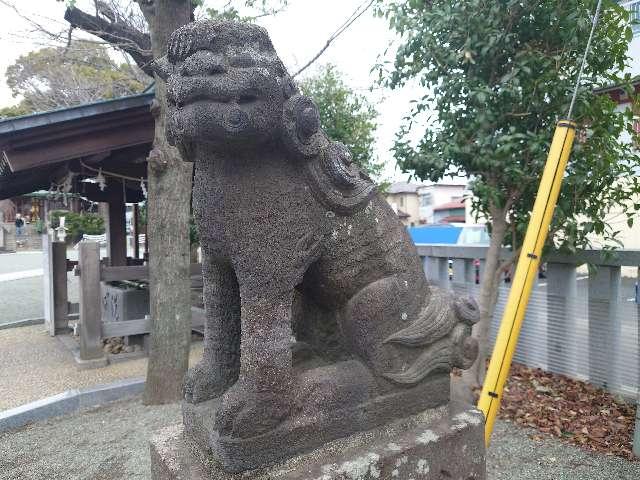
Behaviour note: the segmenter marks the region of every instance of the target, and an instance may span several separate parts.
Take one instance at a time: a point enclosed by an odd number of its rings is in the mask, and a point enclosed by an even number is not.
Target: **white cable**
[[[575,87],[569,108],[567,116],[567,120],[571,120],[581,80],[587,60],[595,30],[598,22],[602,1],[603,0],[598,0],[598,2],[592,24],[591,30],[582,61],[577,78]]]

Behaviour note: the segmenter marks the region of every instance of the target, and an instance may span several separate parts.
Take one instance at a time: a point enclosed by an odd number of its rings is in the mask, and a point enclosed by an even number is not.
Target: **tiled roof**
[[[445,203],[437,206],[432,209],[435,211],[448,210],[452,209],[456,209],[465,208],[464,199],[459,199],[461,200],[457,200]]]

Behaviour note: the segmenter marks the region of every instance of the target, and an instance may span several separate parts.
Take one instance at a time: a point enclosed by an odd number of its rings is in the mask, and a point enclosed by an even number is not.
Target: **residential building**
[[[440,205],[433,208],[435,223],[464,223],[466,219],[465,216],[465,204],[464,200],[461,196],[460,198]]]
[[[445,222],[465,222],[465,206],[463,200],[466,184],[461,182],[453,183],[423,184],[404,182],[392,183],[386,193],[386,199],[406,226],[412,226]]]
[[[441,222],[443,218],[452,215],[459,217],[455,222],[465,222],[465,218],[464,205],[459,206],[464,196],[466,188],[466,181],[457,180],[451,183],[444,182],[422,186],[418,192],[420,200],[420,209],[419,216],[423,223],[431,224]],[[456,202],[457,207],[454,214],[448,213],[452,205],[448,205],[452,202]]]
[[[388,202],[404,224],[407,226],[414,226],[420,224],[420,202],[418,194],[418,190],[422,187],[420,184],[405,182],[397,182],[390,185],[386,192],[385,197]]]

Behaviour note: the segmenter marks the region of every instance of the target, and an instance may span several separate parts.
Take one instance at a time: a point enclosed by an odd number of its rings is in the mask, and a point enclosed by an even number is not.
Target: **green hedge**
[[[77,213],[60,210],[50,211],[50,217],[51,227],[55,229],[59,227],[59,218],[65,216],[65,226],[67,230],[67,238],[72,242],[76,242],[82,239],[83,234],[93,235],[97,235],[105,233],[104,219],[99,215],[91,213]]]

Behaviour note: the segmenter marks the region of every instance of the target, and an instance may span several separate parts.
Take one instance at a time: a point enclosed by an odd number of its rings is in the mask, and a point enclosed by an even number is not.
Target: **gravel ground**
[[[42,251],[30,251],[28,252],[10,253],[0,254],[0,274],[5,273],[34,269],[43,267]]]
[[[551,436],[544,436],[544,440],[534,440],[528,437],[539,432],[529,429],[525,429],[505,421],[499,421],[496,425],[488,455],[487,463],[489,480],[640,480],[640,462],[630,462],[621,458],[591,453],[563,443]]]
[[[33,480],[56,479],[83,480],[150,479],[148,440],[151,434],[166,426],[180,422],[180,411],[177,405],[143,407],[139,400],[119,402],[77,414],[32,425],[0,436],[0,480],[28,479]],[[637,480],[640,476],[640,462],[632,463],[622,459],[587,453],[549,437],[542,441],[536,441],[529,438],[530,431],[499,420],[488,457],[489,480],[562,480],[566,479],[595,480]]]
[[[112,364],[102,368],[86,370],[78,369],[70,351],[65,348],[57,338],[50,337],[43,329],[42,325],[32,326],[0,330],[0,350],[2,357],[0,364],[0,411],[65,391],[70,389],[110,383],[121,379],[141,377],[145,377],[147,360],[144,358]],[[202,342],[196,342],[192,347],[190,363],[196,362],[202,356]]]
[[[178,405],[145,407],[138,401],[119,402],[82,413],[38,423],[0,436],[0,480],[45,480],[54,479],[77,480],[114,480],[118,479],[137,480],[150,478],[148,438],[152,433],[165,426],[179,421],[180,414]]]

